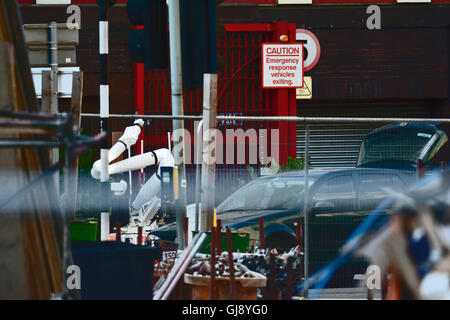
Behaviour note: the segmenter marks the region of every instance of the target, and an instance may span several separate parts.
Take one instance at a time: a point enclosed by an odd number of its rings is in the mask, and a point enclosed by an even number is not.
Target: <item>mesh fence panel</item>
[[[308,228],[309,244],[307,249],[309,260],[309,275],[336,258],[339,249],[360,223],[387,197],[397,192],[405,192],[417,179],[417,160],[422,159],[427,172],[445,167],[449,157],[446,129],[443,125],[424,121],[420,123],[353,122],[308,122],[309,190],[308,207],[310,211]],[[217,146],[223,148],[224,162],[216,166],[216,207],[221,208],[220,204],[229,200],[230,195],[240,189],[242,193],[241,198],[231,198],[236,203],[233,214],[218,214],[223,226],[231,222],[241,221],[239,228],[251,232],[252,239],[258,241],[258,216],[264,216],[266,232],[277,231],[277,245],[285,240],[291,245],[296,233],[295,221],[304,220],[304,188],[289,189],[290,184],[282,181],[305,181],[304,159],[306,150],[305,135],[305,123],[297,123],[297,140],[287,143],[295,143],[296,154],[285,163],[281,163],[278,175],[267,178],[258,177],[264,172],[266,165],[259,163],[249,164],[250,143],[247,136],[245,140],[245,164],[237,164],[238,150],[237,139],[229,140]],[[78,216],[98,216],[97,209],[99,183],[90,176],[90,168],[99,155],[92,151],[80,160],[78,199]],[[354,274],[364,274],[368,263],[362,259],[351,258],[337,272],[329,284],[330,287],[348,287],[356,285]],[[189,159],[186,167],[188,203],[195,203],[195,134],[190,132]],[[231,128],[266,128],[265,121],[258,122],[234,121],[217,126],[222,133]],[[234,164],[226,163],[227,143],[234,143]],[[133,174],[133,199],[139,190],[138,179],[139,171]],[[154,145],[146,140],[145,153],[162,146],[160,140]],[[154,167],[144,168],[147,180],[155,171]],[[112,179],[128,181],[128,174],[124,173]],[[89,128],[89,121],[85,121],[83,131],[87,133],[94,128]],[[161,126],[170,125],[171,120],[158,120]],[[121,204],[126,209],[129,198],[126,194]],[[248,182],[265,187],[248,187]],[[253,208],[245,208],[246,203],[253,203]],[[119,129],[124,120],[112,128]],[[286,200],[296,197],[296,201]],[[258,154],[261,146],[258,142]]]

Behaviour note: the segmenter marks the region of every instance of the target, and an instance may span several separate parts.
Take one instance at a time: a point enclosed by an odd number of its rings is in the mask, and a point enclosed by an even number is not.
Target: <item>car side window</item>
[[[392,194],[392,192],[401,191],[405,187],[403,183],[398,176],[394,175],[378,174],[365,174],[357,177],[361,199],[360,201],[362,210],[372,210],[376,208],[385,198]]]
[[[323,183],[312,196],[311,203],[313,213],[326,213],[341,212],[354,211],[356,208],[357,198],[351,175],[339,175],[331,178]]]

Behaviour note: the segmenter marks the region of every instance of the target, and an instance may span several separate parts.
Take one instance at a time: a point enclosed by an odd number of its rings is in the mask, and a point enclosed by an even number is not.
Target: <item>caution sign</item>
[[[290,44],[280,44],[266,43],[262,45],[262,60],[263,88],[303,88],[303,44],[294,43]]]

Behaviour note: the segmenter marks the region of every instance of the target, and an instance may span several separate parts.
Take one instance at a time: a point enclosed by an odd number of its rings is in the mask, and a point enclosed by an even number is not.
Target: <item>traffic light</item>
[[[217,73],[217,58],[216,15],[216,0],[180,0],[181,31],[182,53],[183,77],[183,87],[186,89],[201,89],[203,86],[203,73]]]
[[[169,49],[168,16],[168,10],[166,0],[128,0],[127,5],[127,13],[130,21],[135,25],[145,27],[141,29],[134,30],[131,34],[128,43],[130,54],[134,62],[145,63],[146,69],[166,69],[169,65]]]

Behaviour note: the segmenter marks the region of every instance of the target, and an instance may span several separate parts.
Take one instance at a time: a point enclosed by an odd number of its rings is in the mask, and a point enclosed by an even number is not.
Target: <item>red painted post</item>
[[[134,63],[134,110],[136,114],[145,115],[145,70],[144,63]],[[143,150],[141,150],[141,140],[144,140],[145,145],[144,134],[144,130],[142,130],[138,140],[136,144],[136,154],[141,154]],[[143,182],[138,174],[137,182],[140,186]],[[144,26],[135,26],[136,30],[140,29],[144,29]]]
[[[258,220],[259,224],[259,240],[260,246],[259,244],[260,249],[265,249],[265,245],[264,228],[264,220],[265,219],[261,218]]]
[[[284,299],[289,300],[293,299],[292,298],[293,292],[293,284],[294,280],[293,273],[293,258],[291,257],[289,257],[287,263],[287,270],[286,285],[286,289]]]
[[[216,231],[216,227],[212,227],[211,230],[211,239],[210,243],[211,249],[210,262],[211,266],[210,279],[210,300],[215,300],[215,272],[216,256],[215,243],[214,239]]]
[[[301,220],[297,220],[296,229],[296,244],[301,248],[303,241],[303,225]]]
[[[416,172],[417,180],[421,179],[424,176],[425,172],[425,168],[423,160],[419,160],[421,159],[417,160]]]
[[[266,300],[275,300],[276,298],[276,289],[275,284],[276,276],[275,255],[272,253],[270,253],[269,272],[269,277],[267,285],[266,294]]]
[[[222,254],[222,224],[220,219],[218,219],[216,220],[217,228],[217,233],[216,231],[217,237],[216,236],[217,243],[216,247],[217,249],[217,254],[220,255]]]
[[[301,220],[297,220],[296,230],[297,246],[299,246],[301,252],[304,249],[302,248],[303,244],[303,224]],[[299,259],[299,274],[303,276],[303,264],[302,257],[300,254]]]
[[[228,250],[229,268],[230,272],[231,300],[235,300],[236,298],[236,287],[235,283],[234,264],[233,255],[232,242],[232,238],[231,229],[227,228],[226,233],[227,244]]]
[[[287,138],[288,146],[288,155],[295,159],[296,157],[296,132],[297,122],[289,122],[289,133]],[[296,89],[287,89],[288,91],[289,111],[288,109],[289,116],[297,116],[297,106]],[[288,23],[288,34],[290,43],[297,43],[296,36],[296,23]]]
[[[188,245],[188,233],[189,219],[190,218],[186,217],[184,219],[184,226],[183,224],[184,232],[184,242],[186,248]]]
[[[143,228],[140,225],[138,228],[137,243],[137,245],[142,245]]]
[[[116,225],[116,240],[117,242],[121,242],[121,225],[122,224],[118,223]]]
[[[273,111],[273,115],[282,116],[289,116],[289,89],[267,89],[271,91]],[[289,124],[281,122],[277,122],[276,127],[279,131],[279,160],[280,164],[286,164],[288,155],[289,128]],[[281,43],[280,37],[283,35],[288,35],[288,23],[285,21],[277,21],[273,23],[272,43]]]
[[[272,107],[272,115],[283,116],[296,116],[297,114],[296,89],[265,89],[270,91]],[[288,155],[295,159],[296,155],[296,122],[291,122],[285,123],[281,122],[277,122],[274,128],[279,130],[280,143],[279,150],[279,162],[284,165],[287,161]],[[289,38],[288,43],[296,43],[296,25],[285,21],[278,21],[273,23],[272,34],[272,42],[277,43],[281,43],[280,37],[285,35]]]

